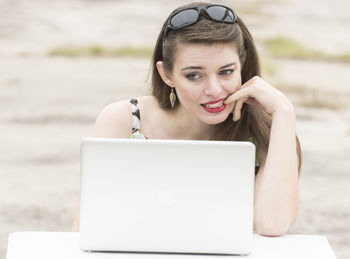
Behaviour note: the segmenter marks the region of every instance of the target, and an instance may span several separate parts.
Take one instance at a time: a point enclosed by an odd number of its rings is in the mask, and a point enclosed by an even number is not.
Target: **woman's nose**
[[[204,91],[205,95],[216,97],[219,96],[222,90],[222,87],[219,81],[216,77],[211,77],[213,78],[209,78],[207,83],[206,84],[205,89]]]

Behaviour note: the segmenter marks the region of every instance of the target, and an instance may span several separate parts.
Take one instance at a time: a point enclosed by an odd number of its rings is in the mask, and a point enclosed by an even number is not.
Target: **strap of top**
[[[140,112],[137,106],[138,102],[137,99],[132,99],[130,100],[132,111],[132,133],[130,137],[130,138],[141,139],[147,139],[140,131]]]
[[[136,133],[135,132],[140,130],[140,112],[137,106],[138,102],[137,99],[131,99],[130,101],[132,109],[132,117],[133,121],[132,128],[132,133]]]

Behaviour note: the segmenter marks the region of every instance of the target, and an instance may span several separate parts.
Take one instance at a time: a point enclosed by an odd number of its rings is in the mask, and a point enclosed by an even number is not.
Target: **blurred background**
[[[70,231],[76,206],[79,189],[79,155],[81,139],[90,135],[95,119],[103,107],[111,102],[147,94],[150,82],[147,78],[152,51],[156,38],[165,19],[173,9],[190,1],[135,0],[0,0],[0,257],[5,258],[8,233],[18,231]],[[213,1],[231,6],[245,22],[255,38],[261,57],[264,78],[287,95],[295,105],[297,114],[297,131],[303,151],[303,162],[300,183],[300,206],[298,219],[288,233],[326,235],[338,258],[343,259],[350,258],[350,104],[350,2],[346,0],[237,0],[233,1]]]

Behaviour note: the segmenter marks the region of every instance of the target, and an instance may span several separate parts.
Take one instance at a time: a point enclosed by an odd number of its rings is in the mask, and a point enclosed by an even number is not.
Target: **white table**
[[[166,254],[124,253],[92,253],[84,252],[79,249],[79,233],[75,232],[17,232],[9,234],[8,249],[6,259],[97,259],[111,259],[118,258],[147,259],[151,258],[160,259],[203,259],[211,259],[241,258],[252,259],[335,259],[336,258],[330,246],[326,237],[317,235],[288,235],[272,238],[255,235],[253,252],[247,256],[222,256],[200,255]]]

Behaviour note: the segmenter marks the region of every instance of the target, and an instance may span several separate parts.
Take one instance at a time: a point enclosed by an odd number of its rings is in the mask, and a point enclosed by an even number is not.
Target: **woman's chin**
[[[225,121],[228,117],[230,113],[224,112],[223,113],[217,114],[213,114],[209,116],[202,117],[202,121],[208,124],[214,125],[215,124],[219,124]]]

